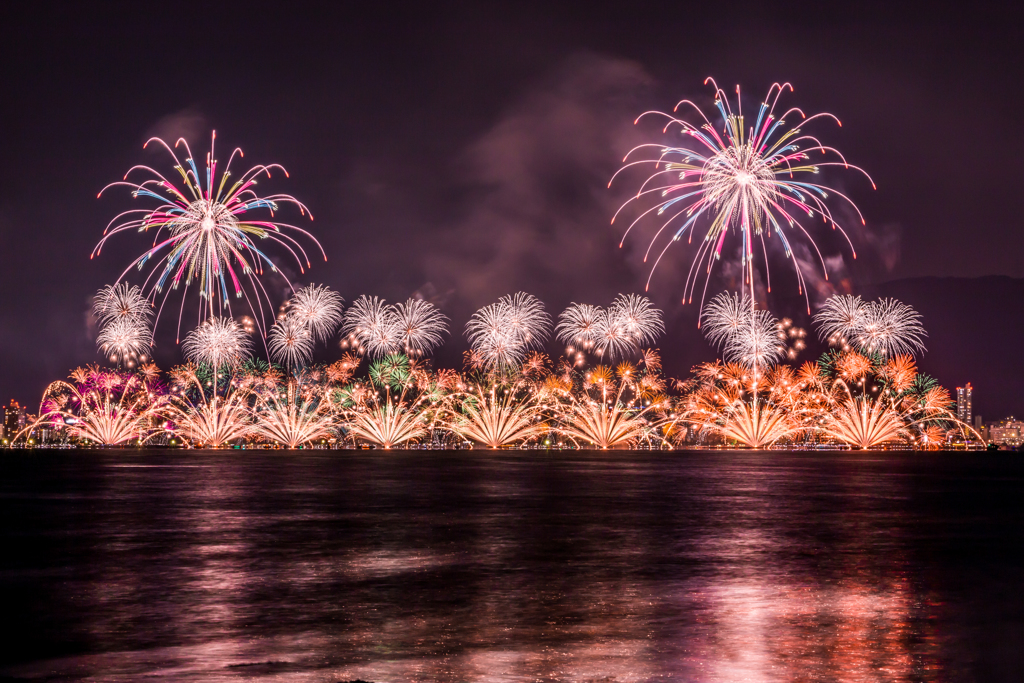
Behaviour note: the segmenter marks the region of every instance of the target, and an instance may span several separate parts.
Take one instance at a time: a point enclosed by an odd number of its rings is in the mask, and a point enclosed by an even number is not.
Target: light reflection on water
[[[0,576],[20,629],[3,647],[0,674],[30,679],[127,681],[155,675],[165,680],[412,681],[953,681],[1024,680],[1024,605],[1018,591],[1022,566],[1013,549],[1024,530],[1020,500],[1024,469],[1014,458],[985,455],[718,453],[435,453],[141,453],[125,452],[5,456],[0,473],[0,511],[6,520]]]

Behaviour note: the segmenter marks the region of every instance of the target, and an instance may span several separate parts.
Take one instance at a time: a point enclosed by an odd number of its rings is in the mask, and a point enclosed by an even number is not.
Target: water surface
[[[36,451],[0,453],[0,577],[8,635],[0,643],[0,675],[27,680],[337,681],[359,679],[374,681],[1024,681],[1024,460],[1015,454],[677,452],[673,453],[347,451],[287,452]]]

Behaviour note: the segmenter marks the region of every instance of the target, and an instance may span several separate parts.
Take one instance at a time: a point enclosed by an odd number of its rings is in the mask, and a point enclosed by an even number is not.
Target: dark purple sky
[[[867,218],[867,228],[852,231],[859,259],[823,239],[836,264],[834,281],[855,291],[885,281],[925,277],[1024,276],[1019,203],[1024,191],[1024,137],[1018,135],[1024,77],[1024,15],[987,9],[978,2],[943,11],[933,3],[893,11],[885,2],[818,11],[814,3],[759,5],[620,2],[551,9],[546,3],[461,8],[363,3],[325,13],[295,3],[97,8],[33,4],[32,9],[3,10],[3,160],[0,181],[0,396],[34,404],[46,383],[79,364],[99,360],[86,318],[88,299],[97,288],[112,281],[149,242],[141,235],[122,235],[95,261],[88,256],[110,218],[136,204],[124,193],[95,194],[137,162],[165,165],[159,154],[141,149],[148,135],[186,136],[202,151],[215,127],[221,153],[241,145],[249,162],[282,162],[292,174],[265,187],[300,197],[317,216],[312,226],[330,258],[296,281],[328,283],[350,301],[363,292],[401,300],[418,290],[433,295],[452,319],[455,335],[440,357],[453,363],[463,347],[461,328],[472,310],[519,288],[540,296],[554,314],[571,301],[607,304],[619,291],[641,291],[647,273],[637,254],[648,244],[642,236],[617,249],[621,231],[607,222],[632,185],[606,190],[607,180],[634,141],[658,137],[654,126],[637,129],[631,121],[645,109],[669,109],[682,97],[710,106],[709,74],[728,90],[741,83],[749,112],[773,81],[789,80],[797,90],[786,101],[809,112],[830,111],[844,124],[813,129],[873,175],[877,191],[851,173],[827,178],[854,198]],[[922,366],[949,386],[988,372],[1007,381],[986,388],[988,413],[1021,412],[1019,365],[995,367],[993,358],[1019,353],[1021,301],[1007,299],[1003,326],[968,368],[935,362],[957,343],[932,335]],[[693,326],[694,307],[679,306],[681,280],[693,253],[673,250],[652,282],[651,297],[668,312],[669,331],[662,346],[676,375],[712,353]],[[944,312],[927,285],[910,305]],[[779,262],[776,291],[791,295],[790,264]],[[156,355],[164,367],[179,358],[166,339]],[[993,285],[987,296],[997,301],[1011,290]],[[729,286],[727,267],[711,287]],[[782,315],[791,304],[780,299],[771,306]]]

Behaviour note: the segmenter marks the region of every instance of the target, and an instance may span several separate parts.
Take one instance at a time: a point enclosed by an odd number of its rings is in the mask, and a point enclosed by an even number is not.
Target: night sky
[[[141,205],[124,191],[97,192],[138,162],[171,171],[166,156],[141,147],[150,135],[187,137],[197,155],[205,153],[215,128],[220,159],[241,145],[247,164],[280,162],[291,174],[264,183],[261,190],[294,194],[316,215],[311,228],[329,255],[304,275],[286,267],[295,284],[328,283],[350,302],[363,292],[396,301],[417,293],[436,302],[452,320],[453,336],[437,357],[441,365],[456,365],[465,345],[461,329],[474,309],[521,289],[542,298],[554,316],[571,301],[606,304],[619,292],[642,291],[649,269],[639,261],[652,231],[642,232],[617,248],[623,228],[608,221],[637,183],[606,187],[626,151],[640,140],[662,141],[657,124],[633,126],[636,114],[690,98],[710,110],[712,90],[702,82],[711,75],[729,92],[740,83],[748,113],[776,80],[796,86],[784,101],[809,113],[832,111],[843,127],[821,123],[812,130],[872,175],[878,190],[853,173],[831,172],[825,180],[855,199],[868,225],[849,224],[858,259],[828,234],[819,242],[833,266],[831,282],[812,281],[812,305],[834,291],[896,294],[925,314],[929,350],[919,364],[948,387],[972,380],[986,420],[1024,411],[1020,342],[1024,270],[1020,210],[1024,189],[1024,145],[1019,119],[1024,103],[1024,16],[969,3],[947,11],[930,4],[893,11],[885,2],[823,12],[810,4],[677,3],[588,3],[575,6],[468,4],[464,7],[360,3],[320,12],[297,3],[87,8],[33,3],[31,9],[3,10],[2,164],[0,173],[0,397],[35,406],[45,385],[80,364],[99,361],[88,313],[91,294],[117,277],[152,241],[146,235],[122,234],[94,261],[88,257],[111,217]],[[682,283],[693,252],[682,246],[670,252],[652,280],[649,296],[667,312],[668,332],[661,345],[669,373],[683,376],[694,362],[715,357],[695,326],[696,305],[681,305]],[[802,315],[790,262],[772,261],[773,296],[764,302],[778,315]],[[178,362],[173,315],[162,319],[155,357],[163,369]],[[726,262],[711,283],[712,293],[735,285],[735,273]],[[283,279],[266,279],[278,303],[287,296]]]

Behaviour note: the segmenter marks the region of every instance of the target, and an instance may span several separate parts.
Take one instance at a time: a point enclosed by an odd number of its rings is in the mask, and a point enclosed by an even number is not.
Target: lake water
[[[1024,681],[1024,457],[1009,453],[516,452],[340,451],[298,452],[21,452],[0,453],[1,578],[6,636],[0,642],[0,680],[195,681],[683,681]]]

